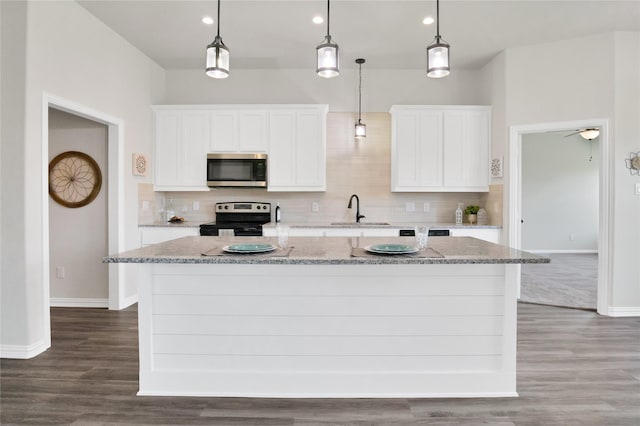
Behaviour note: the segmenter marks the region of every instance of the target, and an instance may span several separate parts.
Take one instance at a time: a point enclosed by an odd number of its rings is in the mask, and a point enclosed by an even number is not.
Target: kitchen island
[[[515,265],[519,263],[547,263],[549,259],[468,237],[430,238],[428,250],[409,255],[378,255],[365,253],[361,247],[387,242],[413,244],[413,238],[289,238],[290,248],[263,254],[225,254],[220,248],[233,243],[277,243],[275,238],[187,237],[107,257],[106,262],[139,263],[139,299],[140,395],[244,396],[249,397],[466,397],[516,396],[516,308]]]

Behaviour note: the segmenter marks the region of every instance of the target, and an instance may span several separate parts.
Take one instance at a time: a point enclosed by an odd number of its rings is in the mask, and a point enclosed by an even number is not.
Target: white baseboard
[[[615,317],[636,317],[640,316],[640,307],[608,307],[608,316]]]
[[[521,249],[524,251],[536,254],[597,254],[599,250],[551,250],[531,249]]]
[[[35,343],[31,345],[0,345],[0,358],[23,359],[29,359],[34,357],[46,351],[50,346],[44,339],[39,342]]]
[[[89,308],[108,308],[108,299],[106,298],[50,298],[50,307],[66,307]]]

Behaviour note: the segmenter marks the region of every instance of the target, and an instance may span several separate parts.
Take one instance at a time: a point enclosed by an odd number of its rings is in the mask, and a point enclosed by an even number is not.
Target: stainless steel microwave
[[[212,188],[219,187],[242,187],[267,188],[267,154],[257,154],[209,153],[207,156],[207,185]]]

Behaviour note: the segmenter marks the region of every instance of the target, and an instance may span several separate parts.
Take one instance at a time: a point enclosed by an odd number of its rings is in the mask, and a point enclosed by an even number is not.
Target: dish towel
[[[283,249],[282,248],[278,248],[272,251],[267,252],[253,253],[229,253],[224,251],[222,247],[215,247],[201,254],[203,256],[247,256],[263,258],[284,257],[288,257],[293,249],[293,245]]]
[[[379,254],[366,251],[364,248],[358,248],[352,248],[351,253],[351,257],[399,257],[422,258],[443,258],[444,256],[435,250],[429,247],[422,251],[417,252],[413,253],[397,254]]]

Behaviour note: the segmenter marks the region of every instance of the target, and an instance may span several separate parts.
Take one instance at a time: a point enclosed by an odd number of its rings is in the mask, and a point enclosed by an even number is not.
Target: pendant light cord
[[[362,80],[361,69],[362,65],[360,62],[359,67],[359,108],[358,121],[360,124],[361,120],[361,90]]]
[[[436,15],[437,33],[436,38],[439,42],[440,38],[439,29],[439,0],[437,0],[437,11]]]
[[[218,39],[220,35],[220,0],[218,0],[217,15],[217,35]]]
[[[330,38],[330,0],[328,0],[327,3],[327,37]]]

